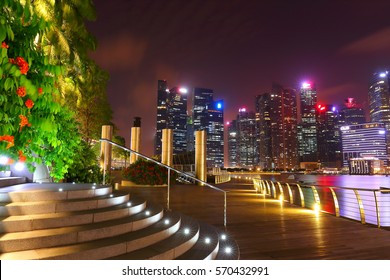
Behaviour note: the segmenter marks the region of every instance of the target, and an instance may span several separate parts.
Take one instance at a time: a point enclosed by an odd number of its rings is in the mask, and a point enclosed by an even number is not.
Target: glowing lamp
[[[241,108],[240,107],[239,112],[246,112],[246,108]]]
[[[185,88],[179,88],[179,92],[183,94],[187,94],[188,92],[189,91]]]
[[[226,122],[226,125],[230,125],[230,122]]]
[[[25,164],[22,162],[17,162],[15,165],[15,170],[17,171],[21,171],[25,168]]]
[[[380,130],[379,133],[380,134],[382,135],[386,133],[385,130]]]
[[[223,103],[219,102],[217,104],[217,109],[222,109],[222,104]]]
[[[6,165],[7,164],[9,159],[7,158],[9,157],[4,156],[0,156],[0,164],[2,165]]]
[[[334,105],[332,108],[333,113],[334,112],[336,111],[336,107]]]
[[[306,82],[303,82],[302,84],[302,88],[307,89],[307,88],[311,88],[311,84]]]
[[[382,78],[386,77],[386,73],[380,73],[379,77],[380,76]]]

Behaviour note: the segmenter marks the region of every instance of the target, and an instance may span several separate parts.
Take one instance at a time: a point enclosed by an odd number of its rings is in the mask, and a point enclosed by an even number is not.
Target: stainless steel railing
[[[333,214],[338,217],[343,217],[359,221],[363,224],[367,223],[379,226],[390,227],[390,189],[377,188],[375,189],[352,188],[329,186],[316,186],[312,185],[308,186],[296,183],[276,182],[278,181],[265,180],[258,178],[253,178],[254,187],[258,192],[276,199],[279,196],[282,201],[286,200],[292,204],[299,205],[310,209],[317,207],[319,210]]]
[[[167,188],[167,209],[170,210],[170,175],[171,171],[175,172],[182,176],[184,176],[194,181],[199,183],[212,189],[223,193],[224,197],[224,205],[223,210],[224,208],[223,221],[225,229],[227,225],[227,195],[228,191],[223,190],[212,185],[189,174],[181,171],[170,166],[164,164],[156,160],[145,155],[123,146],[111,141],[112,140],[101,138],[100,142],[108,143],[130,153],[133,153],[138,156],[147,160],[155,163],[166,168],[168,173]],[[105,161],[103,171],[103,184],[105,184],[106,174],[107,174],[106,165]],[[106,157],[103,159],[106,160]]]

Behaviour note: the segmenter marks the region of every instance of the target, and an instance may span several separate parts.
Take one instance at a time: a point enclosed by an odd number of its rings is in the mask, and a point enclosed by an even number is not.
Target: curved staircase
[[[166,211],[161,207],[156,205],[151,205],[142,199],[130,197],[128,193],[113,191],[110,186],[90,184],[76,184],[52,183],[34,184],[30,183],[11,186],[0,189],[0,259],[114,259],[118,260],[137,259],[239,259],[239,249],[236,243],[228,234],[213,227],[176,212]]]

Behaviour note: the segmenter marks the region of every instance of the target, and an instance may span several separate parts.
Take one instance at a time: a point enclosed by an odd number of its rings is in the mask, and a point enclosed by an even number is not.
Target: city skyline
[[[141,151],[152,155],[155,125],[154,100],[156,80],[165,79],[174,84],[191,88],[198,87],[213,88],[216,99],[225,99],[225,120],[232,120],[239,108],[253,104],[254,96],[268,91],[270,83],[276,82],[288,87],[297,88],[302,81],[313,81],[317,84],[318,101],[327,104],[341,103],[347,97],[355,97],[359,103],[367,103],[368,82],[372,73],[388,68],[390,64],[390,28],[387,12],[387,1],[358,2],[354,1],[301,1],[297,3],[281,3],[274,1],[247,1],[243,3],[234,1],[151,1],[116,1],[114,6],[106,1],[94,1],[97,11],[98,21],[88,24],[89,28],[99,41],[97,49],[91,56],[111,74],[108,89],[109,100],[114,110],[114,122],[128,142],[131,120],[136,116],[142,117],[144,129]]]

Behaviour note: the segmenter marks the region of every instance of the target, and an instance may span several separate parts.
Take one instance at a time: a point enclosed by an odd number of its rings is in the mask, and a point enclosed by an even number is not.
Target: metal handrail
[[[224,193],[224,226],[226,229],[227,221],[227,195],[228,191],[223,190],[208,183],[195,177],[183,172],[168,165],[162,163],[156,160],[145,155],[128,148],[118,144],[108,139],[102,138],[98,141],[103,142],[105,142],[120,148],[128,152],[133,153],[138,156],[145,159],[153,162],[168,169],[168,184],[167,205],[167,209],[169,209],[170,193],[170,171],[173,171],[179,174],[189,178],[206,186],[214,190],[219,191]],[[103,173],[103,182],[105,181],[106,169],[105,171],[106,165],[107,164],[104,164]]]
[[[379,209],[377,193],[383,193],[390,194],[390,189],[386,188],[367,189],[365,188],[355,188],[335,186],[318,186],[316,187],[323,188],[328,188],[331,190],[334,202],[336,216],[339,217],[340,215],[337,197],[333,189],[337,189],[353,191],[356,197],[359,209],[360,215],[360,220],[362,224],[366,224],[366,216],[364,211],[363,203],[359,191],[364,192],[372,192],[374,195],[375,211],[377,223],[378,228],[382,227],[381,226],[380,209]],[[301,185],[297,183],[292,183],[297,186],[300,192],[300,188],[310,188],[315,189],[315,186]],[[259,184],[264,181],[268,184],[268,180],[264,180],[260,178],[253,178],[253,182]],[[319,199],[317,193],[316,203],[319,204]],[[301,193],[301,202],[304,201]],[[305,207],[303,202],[301,207]],[[287,184],[289,183],[283,182],[283,183]]]

